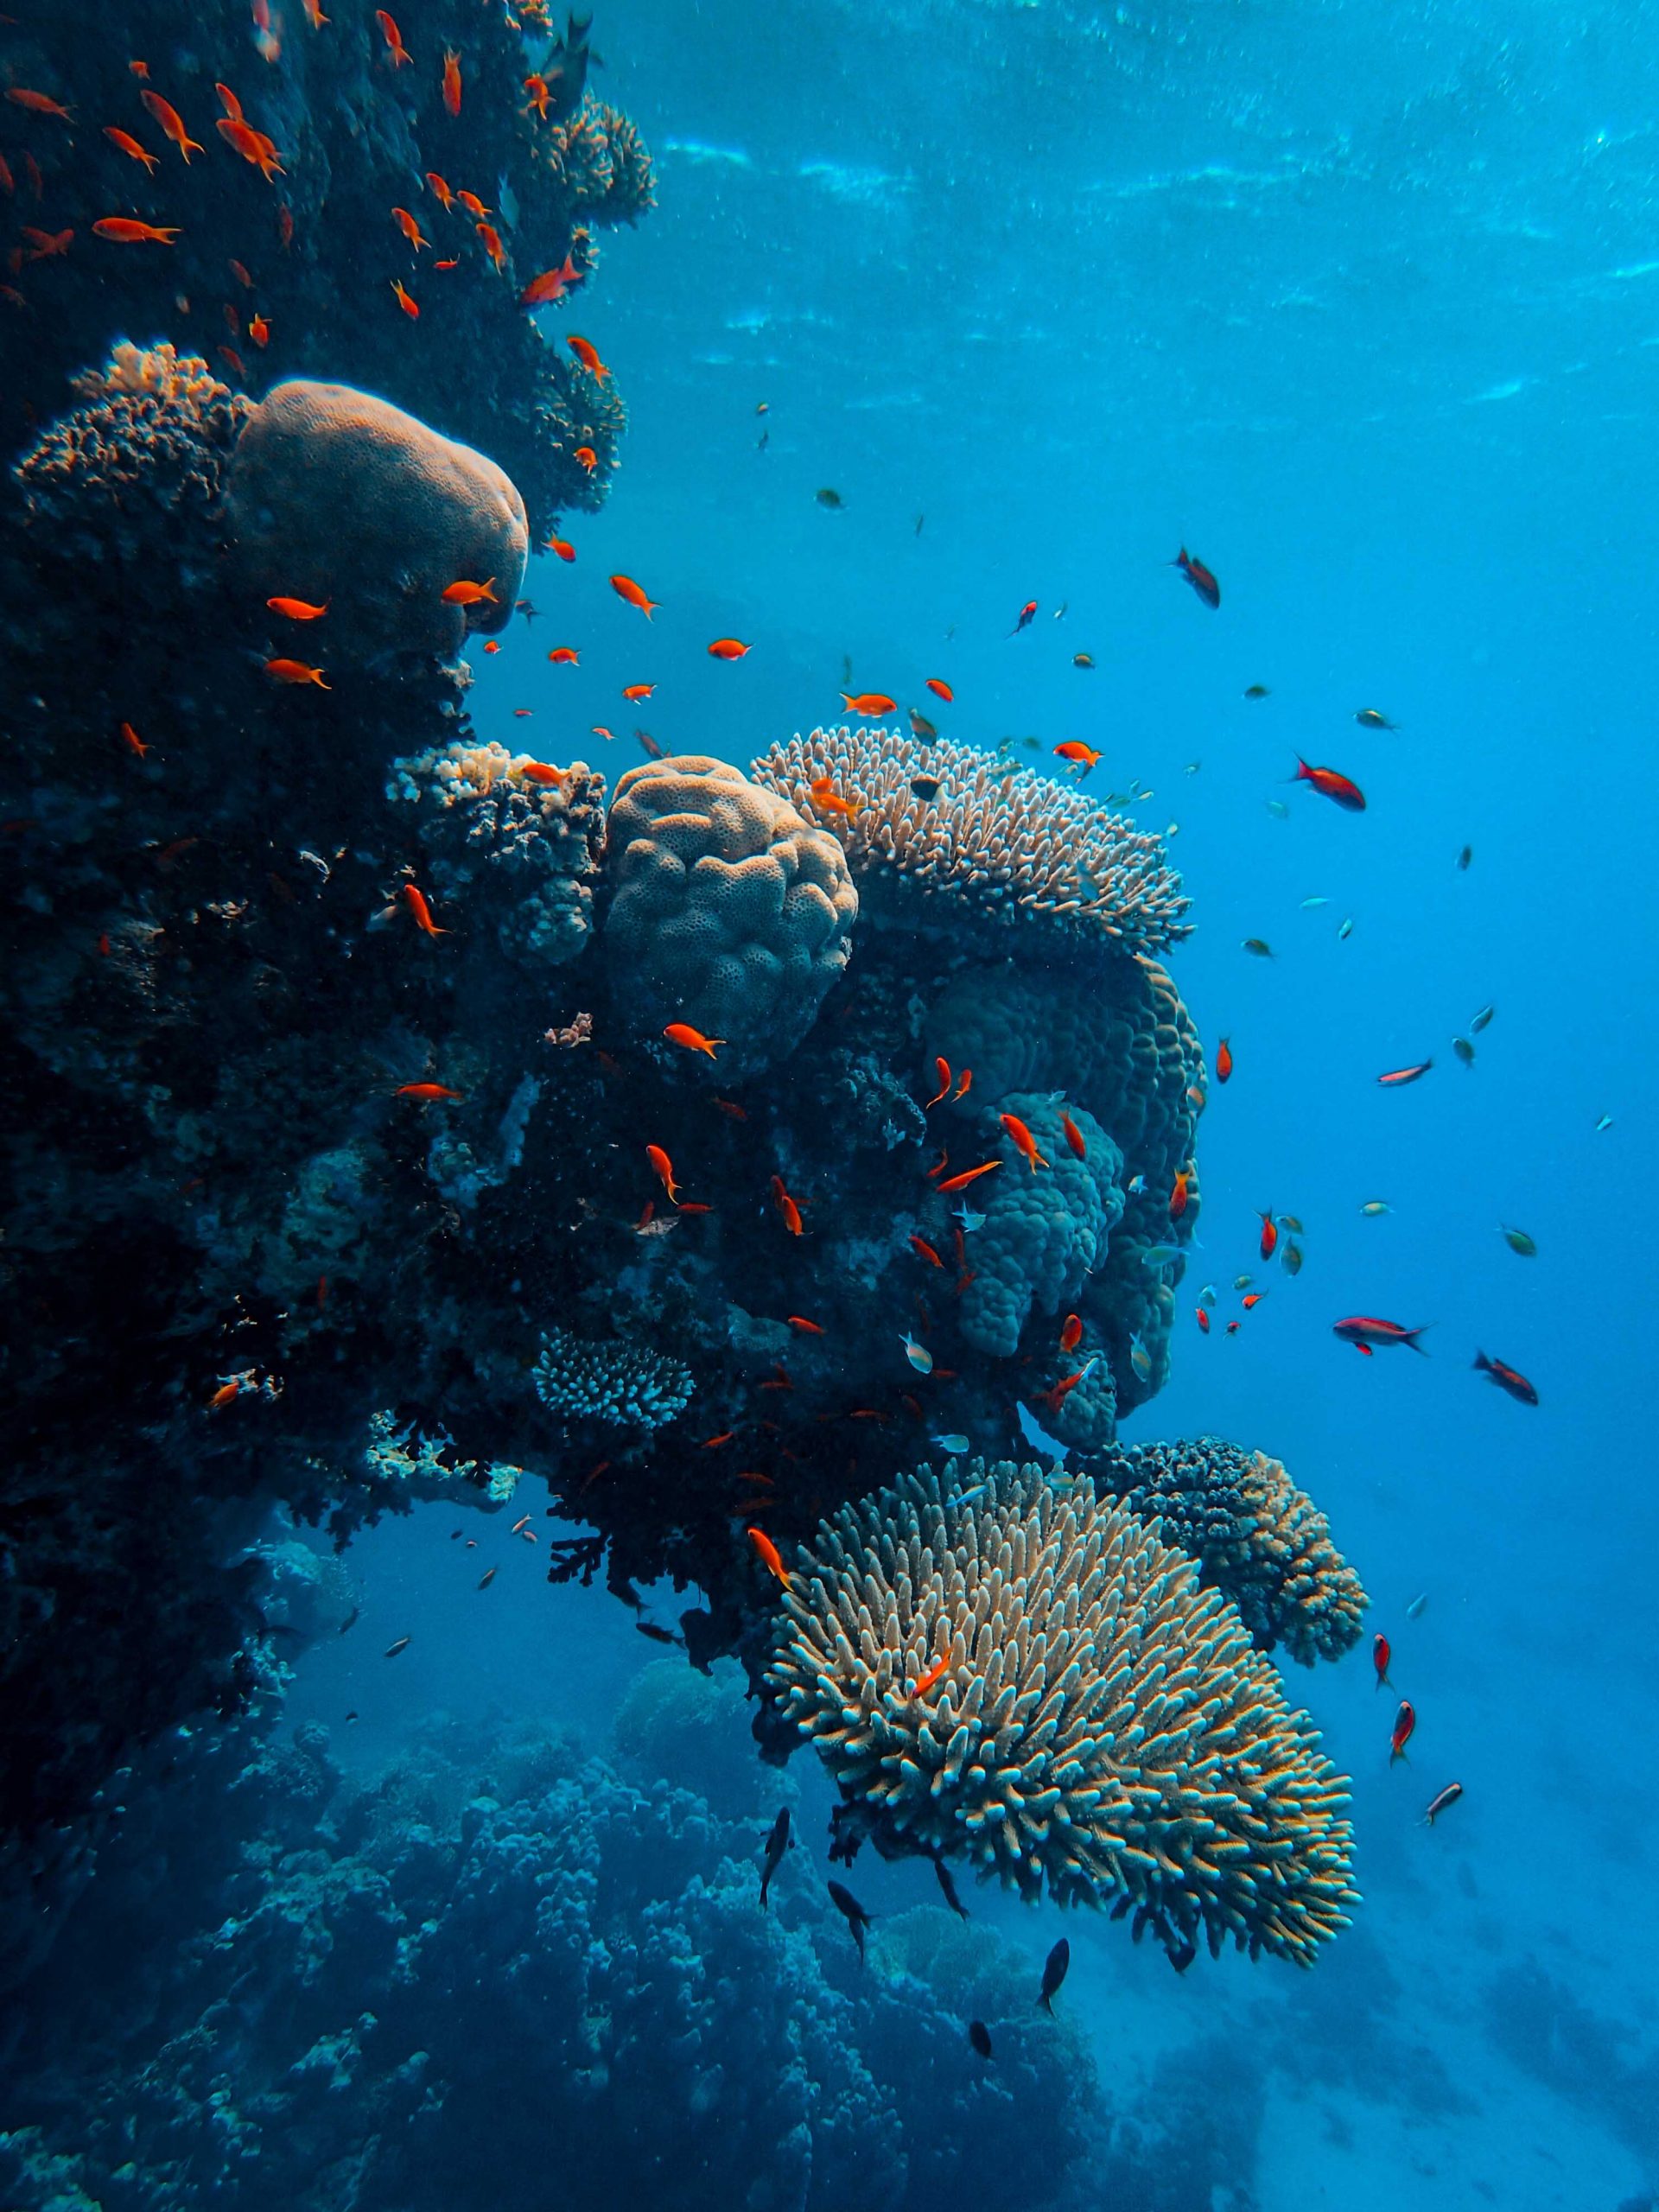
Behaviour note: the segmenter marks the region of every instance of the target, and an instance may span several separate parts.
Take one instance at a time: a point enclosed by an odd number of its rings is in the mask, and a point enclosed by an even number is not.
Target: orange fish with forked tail
[[[892,712],[895,708],[895,701],[888,696],[874,692],[855,695],[840,692],[844,706],[849,712],[861,715],[879,715]]]
[[[662,1034],[671,1042],[684,1049],[702,1053],[712,1059],[715,1058],[715,1047],[728,1041],[721,1038],[709,1038],[693,1026],[681,1022],[673,1022],[664,1027]]]
[[[1034,1173],[1039,1166],[1046,1167],[1051,1164],[1039,1149],[1035,1140],[1028,1127],[1019,1116],[1005,1112],[999,1116],[1001,1125]]]
[[[294,659],[279,657],[267,659],[264,663],[265,671],[278,682],[291,685],[310,685],[327,690],[332,688],[324,681],[322,669],[312,667]]]
[[[181,233],[177,227],[160,227],[133,218],[103,218],[93,223],[92,229],[95,235],[108,241],[124,243],[148,242],[172,245]],[[72,232],[62,234],[66,239],[73,236]]]
[[[791,1576],[784,1565],[777,1547],[765,1532],[755,1527],[748,1527],[746,1533],[759,1558],[768,1572],[772,1574],[786,1591],[791,1586]]]
[[[626,575],[616,574],[609,578],[612,588],[624,601],[644,613],[648,620],[659,603],[651,600],[642,587]]]

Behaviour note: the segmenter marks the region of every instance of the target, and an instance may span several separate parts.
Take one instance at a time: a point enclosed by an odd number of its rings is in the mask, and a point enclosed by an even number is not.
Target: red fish
[[[293,659],[280,658],[267,658],[264,664],[266,672],[276,681],[289,685],[311,685],[326,690],[332,688],[323,681],[323,672],[321,668],[314,668]]]
[[[267,319],[262,315],[256,315],[249,322],[248,334],[255,344],[263,350],[268,345],[270,334],[270,326]]]
[[[1381,1074],[1376,1078],[1377,1084],[1383,1087],[1402,1087],[1417,1081],[1432,1070],[1433,1064],[1432,1058],[1420,1064],[1406,1066]]]
[[[913,1249],[936,1268],[943,1268],[944,1263],[933,1246],[918,1235],[912,1234],[907,1240]]]
[[[770,1182],[772,1198],[791,1235],[799,1237],[803,1233],[802,1219],[798,1204],[787,1191],[780,1176],[773,1173]]]
[[[1405,1345],[1423,1353],[1418,1339],[1427,1324],[1411,1329],[1377,1317],[1350,1316],[1333,1325],[1333,1333],[1369,1357],[1376,1345]]]
[[[403,898],[421,931],[431,937],[449,933],[435,925],[428,902],[420,889],[412,883],[404,883],[402,891]]]
[[[941,1192],[955,1192],[966,1187],[980,1177],[1001,1166],[1003,1163],[1001,1159],[988,1161],[943,1180],[937,1186]]]
[[[411,321],[419,319],[421,310],[416,302],[411,297],[399,280],[393,279],[391,284],[401,309]]]
[[[317,605],[300,599],[278,595],[269,598],[266,602],[269,608],[289,620],[308,621],[322,619],[327,613],[328,601]]]
[[[1083,1326],[1080,1316],[1072,1313],[1065,1318],[1059,1338],[1059,1350],[1068,1352],[1075,1349],[1081,1339]]]
[[[1211,1319],[1208,1311],[1201,1306],[1195,1309],[1196,1318],[1202,1332],[1207,1335],[1211,1329]]]
[[[752,650],[751,645],[732,638],[722,638],[711,642],[706,650],[710,656],[726,661],[734,661],[745,656]]]
[[[442,77],[442,100],[451,118],[457,118],[461,111],[462,99],[462,87],[460,67],[460,55],[453,51],[445,51]]]
[[[93,234],[108,241],[124,243],[154,243],[172,245],[181,234],[179,228],[159,227],[135,219],[112,217],[98,219],[92,226]],[[73,231],[60,234],[65,241],[73,237]]]
[[[238,96],[232,88],[223,83],[216,83],[214,88],[219,98],[226,117],[238,121],[245,120],[243,107]]]
[[[547,657],[550,663],[558,665],[580,665],[578,650],[565,645],[550,651]]]
[[[1081,741],[1071,741],[1053,747],[1054,756],[1075,764],[1083,764],[1085,774],[1097,765],[1103,755],[1099,750],[1091,747]]]
[[[1416,1718],[1414,1708],[1409,1700],[1402,1700],[1398,1708],[1390,1737],[1390,1766],[1397,1759],[1405,1756],[1405,1747],[1414,1730]]]
[[[846,711],[860,715],[880,715],[893,711],[896,702],[889,696],[873,692],[854,695],[840,692]]]
[[[674,1178],[671,1162],[664,1149],[654,1144],[648,1144],[645,1148],[648,1159],[654,1171],[662,1183],[671,1202],[677,1204],[678,1186]]]
[[[13,86],[7,90],[5,97],[9,101],[29,112],[54,117],[67,123],[73,120],[70,111],[49,96],[29,88]]]
[[[200,143],[190,139],[181,118],[169,103],[151,90],[146,88],[140,92],[143,103],[170,141],[177,146],[187,165],[192,150],[205,150]]]
[[[1270,1211],[1257,1215],[1262,1225],[1259,1241],[1260,1257],[1265,1262],[1272,1257],[1278,1242],[1278,1232]]]
[[[488,257],[499,271],[505,266],[505,251],[499,233],[493,226],[485,221],[477,221],[474,226],[476,233],[482,241]]]
[[[1025,603],[1018,614],[1014,631],[1010,635],[1017,634],[1029,626],[1038,608],[1038,602],[1033,600]]]
[[[1068,1145],[1077,1157],[1082,1159],[1087,1156],[1086,1143],[1082,1132],[1069,1114],[1061,1112],[1062,1128]]]
[[[571,334],[566,337],[566,345],[588,372],[601,379],[609,378],[610,372],[590,341],[578,335]]]
[[[72,226],[55,233],[49,233],[37,227],[23,225],[21,234],[29,242],[31,250],[27,257],[31,262],[66,256],[75,236]],[[102,224],[93,226],[96,231],[110,235]],[[135,225],[134,229],[145,230],[147,226]]]
[[[145,165],[148,171],[153,173],[159,166],[158,159],[126,130],[111,126],[105,126],[104,135],[129,157]]]
[[[1221,597],[1220,587],[1215,575],[1202,562],[1189,556],[1184,545],[1171,565],[1176,566],[1205,605],[1214,610],[1219,607]]]
[[[1340,772],[1327,766],[1312,766],[1298,756],[1296,776],[1293,780],[1306,781],[1316,791],[1332,799],[1346,810],[1357,812],[1366,810],[1366,799],[1358,786]]]
[[[584,444],[575,448],[573,457],[590,477],[595,472],[597,466],[597,454],[591,446]]]
[[[426,172],[425,181],[446,213],[450,212],[454,205],[454,194],[445,179],[438,173]]]
[[[1007,1113],[998,1116],[1001,1127],[1023,1156],[1034,1174],[1039,1166],[1046,1167],[1051,1164],[1039,1149],[1034,1138],[1026,1123],[1018,1116]],[[952,1187],[944,1184],[941,1188]]]
[[[952,1103],[956,1103],[966,1096],[971,1087],[973,1077],[972,1068],[966,1068],[961,1073],[957,1088],[952,1096]]]
[[[659,603],[651,600],[642,587],[626,575],[618,574],[611,576],[609,580],[612,588],[624,601],[644,613],[648,620]]]
[[[420,1103],[432,1103],[442,1100],[460,1101],[463,1094],[434,1082],[421,1082],[399,1086],[393,1093],[393,1096],[411,1098]]]
[[[940,1055],[935,1058],[935,1072],[939,1089],[926,1103],[926,1109],[930,1109],[946,1097],[951,1089],[952,1075],[950,1064]]]
[[[547,543],[547,550],[553,551],[565,563],[574,563],[576,557],[574,543],[554,536]]]
[[[1478,1351],[1473,1365],[1476,1370],[1486,1374],[1493,1382],[1518,1402],[1536,1407],[1539,1402],[1538,1394],[1534,1385],[1515,1369],[1500,1360],[1490,1358],[1483,1351]]]
[[[376,10],[375,19],[383,35],[394,69],[405,64],[412,64],[412,58],[404,48],[398,26],[393,17],[385,10]]]
[[[560,787],[567,779],[568,772],[552,765],[533,760],[526,760],[520,765],[518,772],[526,780],[545,786]],[[516,715],[534,710],[515,710]]]
[[[1215,1065],[1216,1076],[1218,1084],[1224,1084],[1230,1077],[1233,1071],[1234,1062],[1228,1038],[1223,1037],[1218,1043]]]
[[[1242,1301],[1243,1308],[1246,1312],[1252,1310],[1255,1305],[1261,1302],[1267,1294],[1266,1293],[1252,1293],[1244,1296]]]
[[[1184,1168],[1177,1173],[1169,1201],[1168,1211],[1172,1220],[1179,1220],[1185,1212],[1189,1201],[1191,1171]]]
[[[822,1325],[803,1316],[792,1314],[786,1317],[788,1325],[801,1333],[814,1336],[823,1336],[825,1332]]]
[[[757,1528],[750,1527],[745,1532],[765,1567],[786,1590],[790,1587],[791,1577],[774,1543],[763,1531]]]
[[[130,721],[123,721],[119,726],[119,733],[124,745],[137,758],[143,760],[149,748],[148,743],[140,740]]]
[[[416,219],[408,210],[395,205],[390,211],[394,221],[405,238],[416,253],[429,245],[430,242],[421,232]]]
[[[657,687],[654,683],[640,683],[623,687],[621,694],[625,700],[636,703],[650,698]]]
[[[492,588],[496,578],[493,576],[482,582],[465,579],[456,580],[445,588],[440,596],[445,603],[465,607],[481,604],[498,605],[499,601]]]
[[[519,295],[519,305],[532,308],[558,301],[569,290],[581,282],[581,274],[568,254],[560,268],[545,270],[534,277]]]
[[[918,1700],[935,1686],[946,1672],[950,1665],[950,1656],[948,1650],[938,1659],[918,1681],[908,1694],[911,1702]]]
[[[949,683],[941,679],[931,677],[925,680],[925,687],[937,696],[947,702],[953,702],[954,692]]]
[[[1375,1676],[1374,1688],[1389,1684],[1389,1668],[1391,1657],[1391,1648],[1387,1637],[1378,1632],[1373,1637],[1372,1654]]]
[[[721,1038],[709,1038],[690,1024],[675,1022],[665,1026],[662,1033],[669,1041],[684,1049],[702,1053],[712,1059],[716,1057],[715,1048],[727,1041]]]

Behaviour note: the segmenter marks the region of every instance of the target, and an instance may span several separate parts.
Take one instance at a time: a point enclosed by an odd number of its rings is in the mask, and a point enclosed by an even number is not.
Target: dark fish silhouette
[[[1046,2012],[1052,2015],[1052,1999],[1059,1990],[1066,1976],[1070,1961],[1069,1941],[1062,1937],[1052,1948],[1046,1960],[1038,2003]]]
[[[1166,1948],[1166,1954],[1173,1967],[1178,1974],[1184,1974],[1193,1962],[1197,1955],[1195,1944],[1189,1940],[1174,1948]]]
[[[683,1638],[662,1624],[639,1618],[633,1623],[637,1631],[655,1643],[674,1646],[683,1646]]]
[[[1027,627],[1033,620],[1037,610],[1038,602],[1033,600],[1026,603],[1020,610],[1016,621],[1015,629],[1009,635],[1015,635]]]
[[[817,491],[815,496],[817,504],[829,510],[841,510],[844,505],[844,502],[838,492],[833,487],[823,487]]]
[[[994,2056],[989,2031],[982,2021],[975,2019],[969,2022],[968,2031],[970,2045],[978,2056],[988,2061]]]
[[[1258,701],[1270,696],[1269,687],[1258,683],[1254,683],[1245,689],[1243,696],[1246,700]]]
[[[913,796],[925,802],[930,803],[937,798],[942,779],[923,776],[912,779],[909,788]]]
[[[489,1586],[499,1570],[495,1566],[487,1569],[477,1586],[480,1591]]]
[[[766,1910],[770,1884],[787,1850],[793,1847],[789,1808],[785,1807],[780,1810],[768,1834],[764,1848],[760,1889],[760,1904],[762,1910]]]
[[[540,72],[549,86],[549,116],[561,123],[574,115],[582,103],[589,60],[597,61],[598,57],[591,54],[587,37],[593,17],[579,17],[572,12],[568,17],[565,38],[555,41]]]
[[[1368,729],[1393,732],[1399,728],[1377,709],[1369,708],[1355,711],[1354,719],[1358,725]]]
[[[1205,605],[1213,609],[1218,609],[1221,600],[1220,586],[1215,575],[1200,560],[1189,556],[1184,545],[1171,565],[1176,566]]]
[[[832,1901],[847,1921],[862,1963],[865,1957],[865,1932],[871,1923],[870,1916],[844,1885],[832,1879],[826,1885]]]
[[[1452,1782],[1438,1793],[1427,1808],[1425,1819],[1426,1825],[1433,1826],[1438,1815],[1448,1809],[1459,1801],[1464,1793],[1464,1787],[1460,1783]]]
[[[1502,1360],[1490,1358],[1482,1351],[1478,1351],[1473,1364],[1476,1370],[1487,1375],[1494,1383],[1519,1402],[1535,1407],[1539,1404],[1538,1394],[1534,1385],[1522,1375]]]
[[[942,1858],[936,1857],[933,1861],[938,1884],[948,1904],[957,1916],[966,1920],[969,1916],[957,1892],[951,1875]]]
[[[1472,859],[1472,846],[1466,844],[1461,848],[1458,856],[1457,868],[1459,872],[1466,871],[1470,866]]]
[[[389,1646],[383,1656],[388,1658],[397,1656],[408,1647],[412,1639],[410,1635],[404,1635]]]

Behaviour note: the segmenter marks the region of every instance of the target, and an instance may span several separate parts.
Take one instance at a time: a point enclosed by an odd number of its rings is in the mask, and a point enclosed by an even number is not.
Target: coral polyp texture
[[[254,602],[281,595],[328,607],[328,649],[361,658],[385,649],[453,656],[470,629],[493,633],[506,625],[522,586],[529,545],[524,505],[513,483],[494,462],[381,399],[342,385],[296,378],[276,386],[254,410],[235,448],[226,491],[238,577]],[[457,601],[444,595],[460,583],[486,595]]]
[[[823,1523],[785,1592],[767,1683],[790,1722],[817,1745],[860,1828],[887,1851],[962,1854],[1025,1893],[1135,1913],[1136,1936],[1150,1929],[1179,1960],[1201,1936],[1216,1956],[1226,1942],[1308,1965],[1355,1905],[1347,1784],[1322,1755],[1311,1722],[1287,1705],[1272,1665],[1255,1649],[1236,1609],[1132,1515],[1088,1493],[1058,1496],[1034,1470],[973,1463],[910,1476]]]
[[[918,918],[959,929],[963,908],[1010,931],[1023,926],[1154,950],[1186,934],[1187,899],[1157,839],[1106,811],[1080,793],[1028,770],[1008,767],[985,753],[942,739],[919,742],[881,728],[838,728],[780,742],[752,765],[755,778],[788,798],[809,819],[823,818],[845,848],[856,880],[919,895]],[[813,785],[827,784],[840,806],[814,799]]]
[[[620,1011],[647,1039],[678,1021],[724,1041],[723,1072],[753,1071],[785,1057],[810,1026],[826,992],[845,969],[858,903],[839,846],[779,798],[721,760],[689,754],[637,766],[621,778],[611,805],[605,849],[606,948]]]
[[[692,1395],[693,1377],[683,1363],[630,1343],[582,1340],[561,1327],[546,1333],[533,1376],[536,1393],[548,1410],[567,1421],[649,1431],[662,1427],[683,1409]]]
[[[1281,1461],[1211,1437],[1110,1449],[1089,1463],[1089,1473],[1096,1486],[1196,1560],[1203,1579],[1233,1601],[1259,1647],[1268,1651],[1280,1645],[1301,1663],[1339,1657],[1358,1641],[1367,1597],[1357,1574],[1336,1548],[1326,1516],[1294,1482]]]

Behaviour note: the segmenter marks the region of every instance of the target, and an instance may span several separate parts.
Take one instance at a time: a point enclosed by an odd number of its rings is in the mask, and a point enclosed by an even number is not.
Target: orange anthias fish
[[[1374,1688],[1387,1685],[1389,1681],[1389,1669],[1391,1656],[1391,1648],[1388,1638],[1379,1632],[1374,1636],[1372,1652],[1375,1678]]]
[[[971,1068],[965,1068],[962,1072],[951,1102],[956,1103],[968,1095],[973,1083],[973,1071]]]
[[[751,1526],[745,1532],[764,1566],[779,1581],[785,1590],[791,1586],[791,1577],[774,1543],[761,1529]]]
[[[1416,1718],[1414,1706],[1408,1700],[1402,1700],[1398,1708],[1390,1737],[1390,1765],[1405,1755],[1405,1747],[1414,1730]]]
[[[677,1204],[679,1186],[675,1180],[671,1160],[664,1149],[656,1144],[649,1144],[645,1148],[650,1164],[662,1183],[671,1202]]]
[[[1260,1256],[1264,1262],[1273,1256],[1278,1241],[1278,1232],[1271,1211],[1258,1214],[1262,1225],[1259,1243]]]
[[[790,1234],[798,1237],[803,1235],[802,1220],[798,1203],[787,1191],[780,1177],[775,1173],[771,1177],[770,1188],[773,1202],[784,1221]]]
[[[662,1033],[669,1041],[684,1049],[702,1053],[712,1059],[716,1057],[715,1048],[728,1040],[721,1038],[709,1038],[690,1025],[680,1022],[674,1022],[665,1026]]]
[[[624,687],[620,695],[626,700],[636,703],[651,697],[657,687],[654,683],[649,684],[641,683]]]
[[[270,326],[267,319],[262,315],[256,315],[249,322],[248,334],[255,344],[263,350],[268,346],[270,334]]]
[[[1213,610],[1218,609],[1221,599],[1220,587],[1215,575],[1201,561],[1189,555],[1183,545],[1171,565],[1176,566],[1205,605]]]
[[[929,1110],[946,1097],[951,1088],[952,1072],[949,1063],[942,1055],[935,1058],[935,1075],[940,1089],[925,1103],[925,1110]]]
[[[460,204],[476,218],[481,219],[489,215],[493,210],[479,197],[469,190],[462,189],[457,192],[455,196]]]
[[[1432,1070],[1433,1064],[1432,1058],[1426,1061],[1385,1072],[1377,1077],[1376,1081],[1382,1087],[1401,1087],[1414,1083]]]
[[[505,268],[505,251],[499,233],[493,226],[485,221],[477,221],[475,225],[475,232],[482,242],[488,257],[498,271]]]
[[[1344,774],[1329,766],[1312,766],[1298,756],[1295,781],[1306,781],[1316,791],[1332,799],[1346,810],[1357,812],[1366,810],[1366,800],[1359,787]]]
[[[429,242],[421,232],[416,220],[410,212],[400,207],[395,205],[391,211],[393,220],[409,244],[417,252],[429,245]]]
[[[912,1249],[934,1268],[943,1269],[944,1263],[933,1246],[918,1235],[912,1234],[907,1238]]]
[[[827,778],[816,779],[809,787],[809,794],[816,808],[823,812],[849,820],[855,819],[861,809],[859,800],[843,798],[836,790],[832,781]]]
[[[450,212],[454,205],[454,194],[445,179],[436,173],[426,172],[425,181],[446,213]]]
[[[448,932],[435,925],[427,900],[418,887],[411,882],[403,885],[402,895],[417,925],[423,932],[432,938]]]
[[[543,271],[531,281],[519,296],[519,305],[533,308],[555,302],[581,282],[581,274],[568,254],[561,267]]]
[[[214,1391],[208,1402],[208,1410],[216,1410],[231,1402],[239,1393],[241,1386],[239,1380],[231,1380]]]
[[[403,44],[399,29],[394,18],[385,10],[376,10],[375,19],[383,35],[394,69],[405,64],[412,64],[412,59]]]
[[[568,772],[551,765],[532,760],[527,760],[520,764],[518,772],[527,780],[542,785],[561,786],[567,779]],[[515,710],[515,713],[524,713],[531,710]]]
[[[105,126],[104,136],[130,158],[141,162],[152,173],[160,166],[158,159],[130,133],[113,126]]]
[[[452,118],[458,118],[461,109],[462,88],[459,54],[449,50],[445,52],[442,77],[442,97],[444,106]]]
[[[1216,1058],[1215,1067],[1217,1083],[1224,1084],[1230,1079],[1233,1071],[1234,1063],[1229,1039],[1224,1036],[1218,1042]]]
[[[1075,764],[1083,764],[1085,774],[1097,765],[1103,756],[1100,751],[1091,747],[1081,741],[1071,741],[1053,747],[1054,756]]]
[[[648,620],[660,602],[653,601],[635,581],[625,575],[612,575],[609,580],[613,590],[626,602],[644,613]]]
[[[585,444],[575,448],[573,457],[587,474],[593,474],[597,467],[597,452],[590,446]]]
[[[1177,1173],[1169,1202],[1168,1211],[1172,1220],[1179,1220],[1185,1213],[1188,1206],[1191,1171],[1184,1167]]]
[[[555,537],[547,541],[547,550],[553,551],[565,563],[574,563],[576,557],[575,548],[571,542]]]
[[[910,1702],[919,1700],[938,1682],[950,1668],[950,1656],[948,1650],[940,1656],[918,1681],[908,1694]]]
[[[1246,1312],[1251,1311],[1256,1304],[1260,1303],[1267,1294],[1264,1291],[1247,1294],[1241,1301]]]
[[[734,661],[745,656],[752,650],[751,645],[732,638],[722,638],[711,642],[706,650],[710,656],[724,661]]]
[[[244,120],[244,111],[238,96],[230,86],[217,82],[214,88],[219,96],[226,116],[238,121]]]
[[[945,1179],[935,1186],[942,1192],[954,1192],[965,1188],[982,1175],[1000,1168],[1005,1163],[1000,1159],[987,1161]]]
[[[321,619],[327,613],[328,601],[317,605],[296,598],[276,596],[268,599],[266,603],[269,608],[291,620],[310,621]]]
[[[1059,1350],[1068,1352],[1074,1350],[1080,1341],[1083,1331],[1081,1318],[1076,1313],[1068,1314],[1063,1325],[1059,1339]]]
[[[791,1314],[786,1317],[788,1325],[801,1333],[816,1336],[821,1336],[826,1333],[820,1325],[803,1316]]]
[[[167,100],[148,87],[140,92],[143,103],[166,135],[178,148],[187,165],[192,150],[204,150],[202,146],[190,138],[181,117]]]
[[[410,319],[419,319],[421,310],[416,302],[411,297],[399,280],[393,279],[391,284],[402,311]]]
[[[393,1091],[393,1096],[411,1098],[420,1103],[435,1103],[440,1101],[460,1101],[463,1096],[458,1091],[435,1082],[418,1082],[400,1086]]]
[[[568,334],[566,340],[567,346],[587,371],[599,379],[609,378],[610,372],[590,341],[578,335]]]
[[[1207,1335],[1211,1329],[1211,1319],[1207,1310],[1200,1305],[1195,1310],[1196,1319],[1202,1332]]]
[[[531,94],[531,107],[541,121],[547,121],[550,89],[545,78],[538,74],[532,74],[523,80],[523,89]]]
[[[98,219],[92,226],[94,235],[109,241],[123,243],[149,242],[172,245],[181,234],[179,228],[158,227],[134,219],[112,217]],[[63,234],[66,238],[73,235],[70,232]]]
[[[5,97],[12,104],[29,112],[53,117],[68,123],[73,121],[70,111],[49,96],[36,91],[23,87],[14,86],[8,88]]]
[[[840,692],[845,709],[849,712],[861,715],[880,715],[893,711],[896,702],[884,694],[870,693],[850,695]]]
[[[318,0],[303,0],[304,11],[310,27],[315,29],[321,29],[331,19],[322,12]]]
[[[312,685],[327,690],[332,688],[324,682],[322,669],[311,667],[291,658],[276,658],[267,659],[264,664],[266,672],[278,682],[291,685]]]
[[[1078,1158],[1087,1158],[1086,1142],[1082,1132],[1068,1113],[1061,1112],[1062,1128],[1069,1147]]]
[[[1018,1116],[1007,1113],[999,1115],[1001,1125],[1020,1154],[1025,1157],[1033,1173],[1039,1166],[1048,1166],[1050,1163],[1039,1149],[1034,1138],[1026,1123]]]
[[[547,657],[550,663],[558,665],[580,665],[578,650],[565,645],[550,650]]]
[[[123,742],[134,755],[142,760],[149,749],[147,743],[140,740],[130,721],[123,721],[119,726],[119,731]]]
[[[22,226],[22,235],[29,242],[30,251],[27,257],[32,262],[66,256],[74,238],[73,228],[67,228],[56,233],[49,233],[35,226]]]
[[[954,694],[949,683],[939,678],[931,677],[925,680],[925,687],[937,696],[947,702],[953,702]]]
[[[463,607],[470,607],[480,604],[498,605],[499,601],[492,588],[496,578],[493,576],[482,582],[461,578],[446,587],[441,595],[445,603]]]

